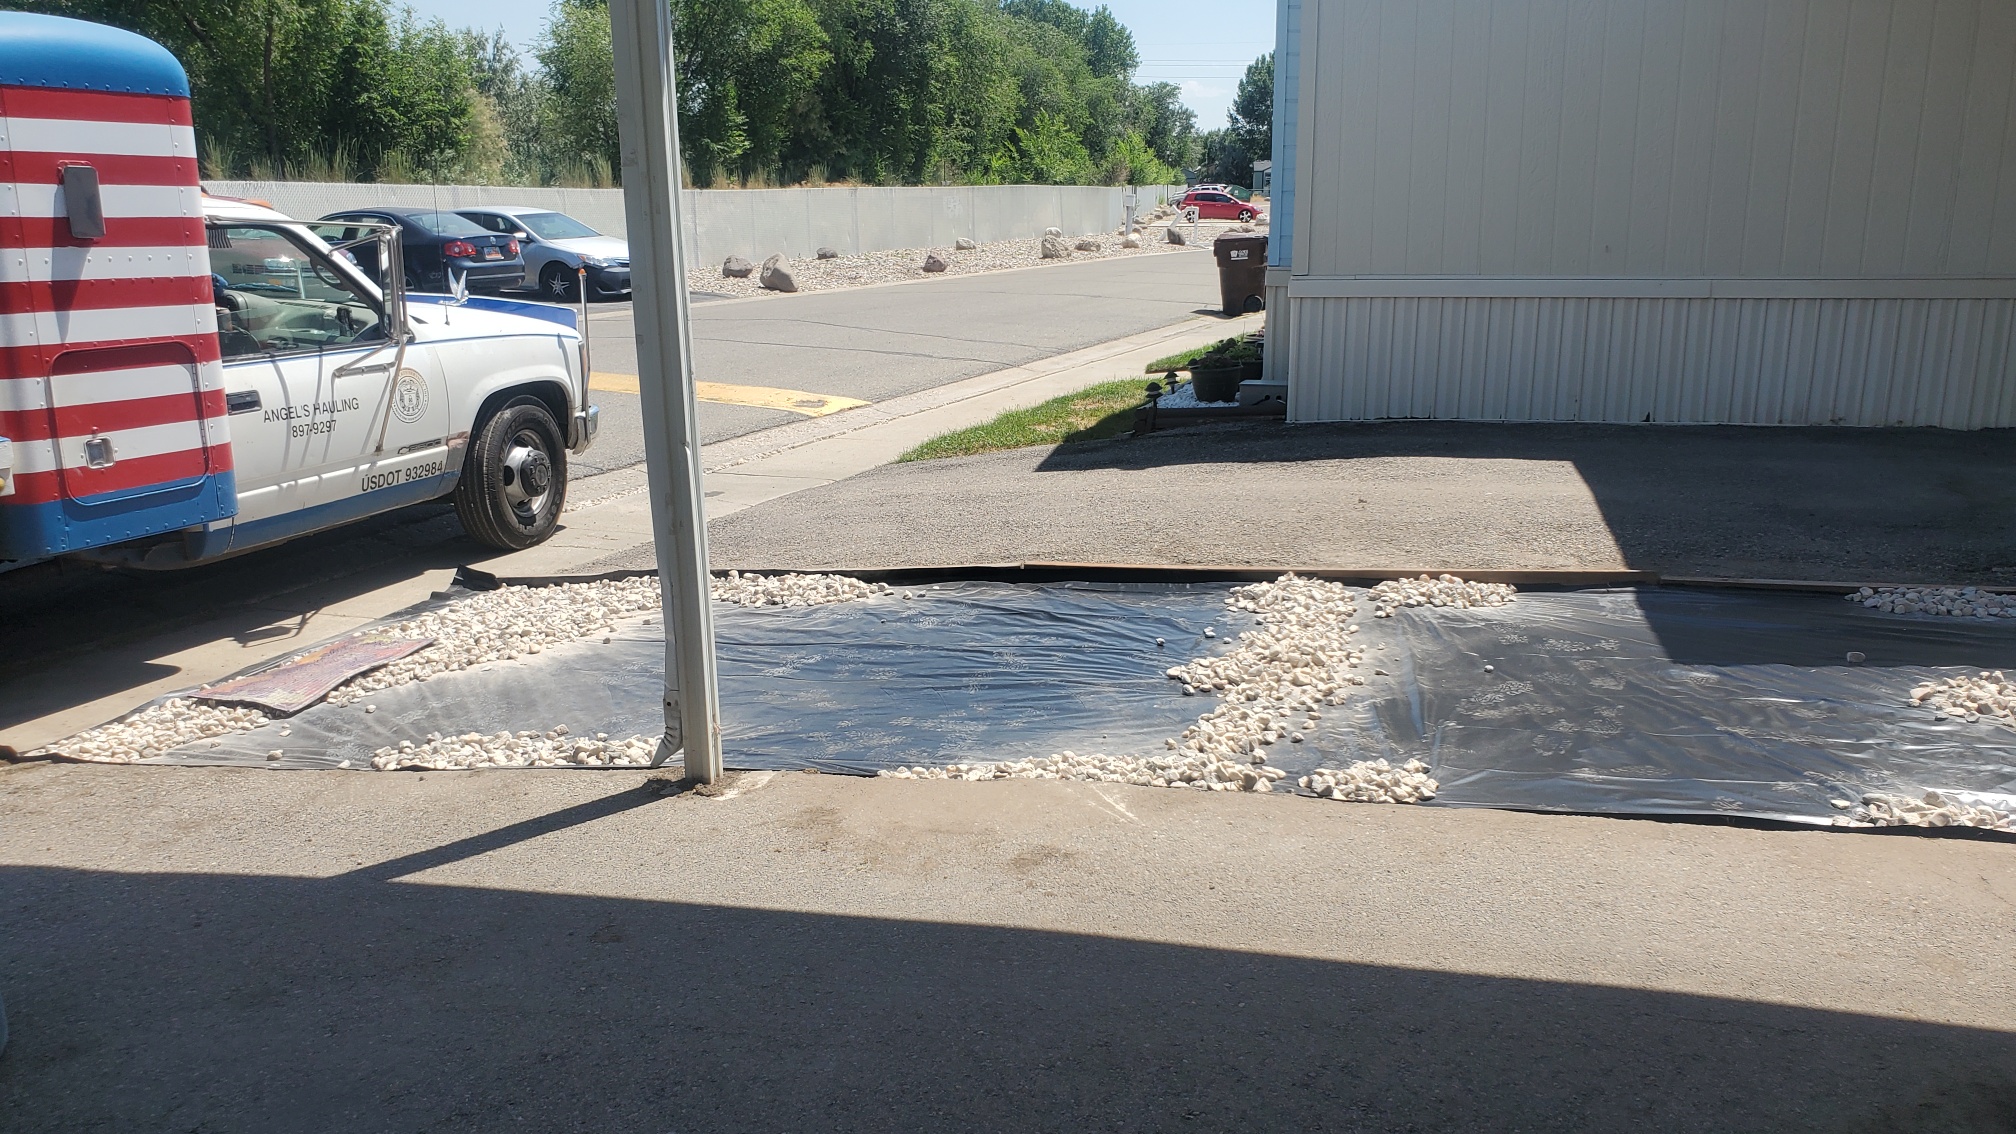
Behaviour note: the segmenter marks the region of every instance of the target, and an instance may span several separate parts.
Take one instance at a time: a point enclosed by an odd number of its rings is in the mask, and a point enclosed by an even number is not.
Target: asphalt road
[[[1211,260],[1204,253],[1169,253],[785,297],[695,302],[692,308],[696,376],[700,381],[812,392],[874,402],[1025,363],[1175,322],[1204,310],[1215,310],[1217,283]],[[643,459],[639,397],[601,389],[593,394],[603,413],[596,447],[573,463],[576,477],[626,467]],[[593,367],[599,374],[636,375],[634,321],[628,304],[607,304],[591,313]],[[702,402],[700,418],[704,444],[801,419],[798,414],[776,409]]]

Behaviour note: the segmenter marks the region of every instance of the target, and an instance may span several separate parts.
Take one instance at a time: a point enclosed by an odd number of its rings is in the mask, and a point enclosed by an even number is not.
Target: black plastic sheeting
[[[1443,786],[1437,804],[1616,814],[1723,815],[1825,823],[1840,813],[1828,802],[1875,790],[1917,794],[1929,789],[2016,809],[2016,731],[1983,722],[1942,721],[1903,702],[1915,683],[1972,669],[2016,668],[2016,623],[1880,614],[1830,595],[1730,590],[1627,588],[1525,593],[1510,607],[1472,611],[1410,609],[1380,620],[1360,603],[1366,684],[1305,743],[1276,745],[1269,760],[1292,774],[1374,757],[1427,760]],[[1198,654],[1224,652],[1252,618],[1223,608],[1229,584],[1019,584],[966,582],[898,589],[901,596],[801,609],[716,607],[725,746],[729,767],[867,773],[902,765],[1011,759],[1059,752],[1155,753],[1216,701],[1183,695],[1163,671]],[[653,736],[661,729],[662,625],[653,619],[615,635],[371,695],[376,711],[324,705],[249,733],[179,749],[167,761],[294,767],[367,766],[374,749],[429,734],[528,729]]]
[[[1061,751],[1137,752],[1155,750],[1214,702],[1184,695],[1164,671],[1201,653],[1219,651],[1252,621],[1223,609],[1226,585],[1095,584],[1027,586],[993,583],[950,583],[901,589],[913,596],[790,609],[716,605],[715,620],[727,764],[740,769],[809,769],[862,774],[906,764],[1008,759]],[[382,691],[350,706],[321,705],[248,733],[198,743],[170,753],[169,761],[301,767],[367,766],[376,749],[427,735],[551,729],[625,737],[662,731],[663,623],[628,623],[605,644],[598,639]]]

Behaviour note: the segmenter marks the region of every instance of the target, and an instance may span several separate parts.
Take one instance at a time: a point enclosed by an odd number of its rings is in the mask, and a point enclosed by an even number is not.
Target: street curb
[[[1198,316],[1157,329],[942,385],[866,406],[746,434],[703,447],[701,457],[705,472],[725,471],[736,466],[996,392],[1082,366],[1094,365],[1122,354],[1168,342],[1210,327],[1231,327],[1255,316],[1224,317]]]

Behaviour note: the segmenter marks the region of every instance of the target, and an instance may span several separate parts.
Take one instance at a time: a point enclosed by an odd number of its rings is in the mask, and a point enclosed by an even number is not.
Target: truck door
[[[336,266],[322,249],[284,225],[224,223],[211,226],[209,241],[231,426],[244,434],[237,452],[241,528],[264,520],[275,537],[337,523],[439,493],[431,483],[445,471],[444,452],[449,408],[445,385],[431,347],[410,342],[402,353],[389,337],[383,298],[360,285],[351,271]],[[390,490],[384,498],[360,500]]]

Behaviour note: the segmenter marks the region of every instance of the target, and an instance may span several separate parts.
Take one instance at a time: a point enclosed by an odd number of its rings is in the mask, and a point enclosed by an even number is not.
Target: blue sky
[[[1200,129],[1222,127],[1239,78],[1248,63],[1274,47],[1275,0],[1106,0],[1118,19],[1133,31],[1143,61],[1137,81],[1175,81],[1184,88],[1186,104],[1197,112]],[[407,0],[422,18],[439,18],[451,26],[499,27],[524,51],[536,40],[549,7],[549,0]]]

